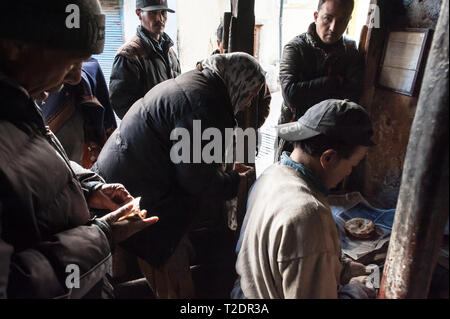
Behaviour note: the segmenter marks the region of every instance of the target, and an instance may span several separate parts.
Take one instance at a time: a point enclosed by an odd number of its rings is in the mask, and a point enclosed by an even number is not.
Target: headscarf
[[[251,101],[259,92],[265,84],[265,73],[255,58],[246,53],[240,52],[235,53],[221,54],[214,55],[204,60],[200,63],[203,69],[211,70],[221,78],[227,89],[233,107],[234,115],[241,111],[246,107],[249,107]]]

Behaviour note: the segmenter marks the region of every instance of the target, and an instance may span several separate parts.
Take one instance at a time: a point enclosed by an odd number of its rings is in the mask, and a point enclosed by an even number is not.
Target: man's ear
[[[316,10],[314,13],[314,20],[317,24],[318,15],[318,13]]]
[[[331,167],[334,166],[338,159],[338,155],[336,151],[332,149],[329,149],[322,153],[322,154],[320,157],[320,163],[323,168],[326,169]]]
[[[142,10],[141,9],[137,9],[135,10],[137,17],[138,15],[139,20],[142,20],[141,15]]]

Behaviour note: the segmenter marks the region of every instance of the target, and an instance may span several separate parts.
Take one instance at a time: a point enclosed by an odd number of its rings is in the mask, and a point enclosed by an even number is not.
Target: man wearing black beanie
[[[81,77],[81,63],[93,54],[102,53],[104,44],[105,19],[97,0],[50,0],[44,1],[23,0],[2,2],[0,6],[0,120],[0,298],[61,298],[114,297],[114,292],[105,280],[111,267],[111,252],[116,244],[155,222],[157,218],[138,218],[117,222],[119,218],[132,212],[131,196],[121,184],[105,184],[101,177],[69,161],[60,143],[44,123],[41,113],[34,100],[44,99],[48,92],[58,91],[64,83],[77,84]],[[91,216],[90,209],[105,209],[112,212],[99,219]]]

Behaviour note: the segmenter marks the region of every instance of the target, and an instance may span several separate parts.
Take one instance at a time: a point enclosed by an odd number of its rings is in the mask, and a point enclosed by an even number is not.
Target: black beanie
[[[9,0],[0,2],[0,39],[18,40],[22,42],[36,45],[44,48],[69,50],[89,54],[98,54],[103,52],[105,37],[105,16],[101,12],[101,8],[98,0]]]

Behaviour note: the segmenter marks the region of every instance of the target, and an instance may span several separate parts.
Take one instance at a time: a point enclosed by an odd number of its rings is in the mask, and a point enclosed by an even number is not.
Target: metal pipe
[[[449,21],[449,5],[448,0],[443,0],[439,19],[437,24],[414,119],[404,165],[402,180],[393,228],[381,285],[379,298],[427,298],[433,273],[435,268],[449,210],[448,200],[449,172],[449,150],[448,146],[449,132],[448,124],[449,120],[449,80],[448,76],[449,56],[449,41],[448,37]]]

